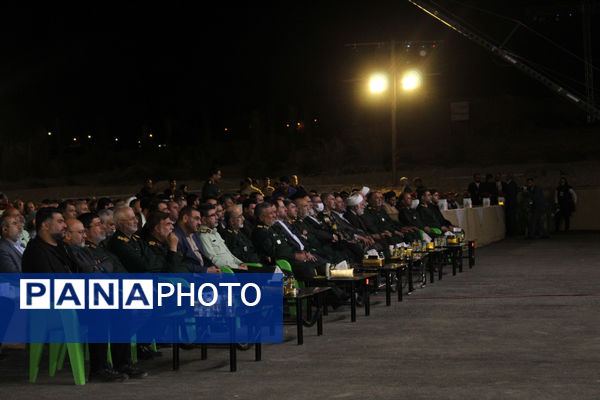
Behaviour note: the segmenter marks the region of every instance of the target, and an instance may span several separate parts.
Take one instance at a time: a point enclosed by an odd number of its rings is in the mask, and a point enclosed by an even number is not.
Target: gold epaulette
[[[125,242],[126,243],[127,243],[131,240],[126,237],[119,235],[118,234],[117,239],[118,239]]]
[[[156,246],[157,244],[157,242],[153,241],[148,241],[148,245],[152,246]]]
[[[234,232],[230,229],[227,229],[227,232],[232,233]]]
[[[267,228],[263,225],[257,225],[256,227],[259,228],[264,229]]]
[[[136,240],[140,239],[140,236],[136,234],[133,234],[132,237],[135,241]]]

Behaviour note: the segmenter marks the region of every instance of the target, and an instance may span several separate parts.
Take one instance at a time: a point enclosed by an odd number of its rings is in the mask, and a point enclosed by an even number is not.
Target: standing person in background
[[[154,196],[153,187],[153,181],[149,178],[144,181],[144,185],[139,192],[137,196],[141,199],[141,198],[150,197]]]
[[[204,200],[211,196],[218,198],[220,194],[220,190],[218,186],[219,181],[222,179],[222,174],[220,169],[216,168],[212,168],[209,172],[209,178],[205,183],[202,189],[202,196],[203,200]]]
[[[503,197],[505,196],[506,188],[506,182],[502,181],[502,174],[498,172],[495,176],[495,183],[497,195],[498,196],[494,199],[496,200],[492,199],[492,204],[498,204],[498,197]]]
[[[512,172],[507,175],[507,181],[505,185],[505,203],[506,225],[506,231],[509,236],[513,236],[518,234],[517,229],[517,202],[518,186],[514,180]]]
[[[559,184],[555,191],[554,201],[556,206],[555,225],[556,232],[558,232],[560,228],[560,223],[564,218],[565,230],[566,233],[570,227],[570,216],[576,210],[577,197],[576,193],[568,183],[565,177],[560,177]]]
[[[473,176],[473,182],[470,183],[467,190],[471,197],[472,205],[477,206],[482,204],[482,199],[481,194],[483,189],[483,185],[481,183],[480,173],[475,173]]]
[[[527,186],[530,197],[529,203],[531,207],[529,221],[529,230],[526,239],[534,239],[539,237],[544,238],[549,238],[544,222],[546,207],[546,203],[542,189],[539,186],[535,185],[533,178],[527,178]]]
[[[168,196],[169,198],[173,198],[175,195],[177,191],[177,183],[176,179],[170,179],[169,182],[169,187],[164,191],[164,195]]]
[[[496,184],[493,180],[493,174],[487,173],[485,177],[485,181],[480,187],[480,192],[482,197],[490,197],[490,205],[497,204],[498,191],[496,185]]]

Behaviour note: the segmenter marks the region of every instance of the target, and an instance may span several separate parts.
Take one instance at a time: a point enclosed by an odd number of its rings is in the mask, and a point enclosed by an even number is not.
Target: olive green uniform
[[[223,232],[222,237],[227,247],[235,257],[249,263],[260,263],[261,261],[259,256],[252,242],[245,234],[240,231],[234,231],[230,229],[227,229]]]
[[[166,248],[161,250],[153,249],[139,236],[135,234],[129,238],[117,229],[115,233],[109,239],[107,245],[107,249],[117,257],[128,272],[133,273],[142,273],[149,272],[153,273],[160,272],[171,272],[168,267],[178,258],[181,259],[181,255],[167,250]],[[156,256],[163,253],[164,257],[158,257]],[[187,268],[186,270],[181,272],[187,272]]]
[[[189,273],[188,267],[183,258],[182,254],[177,251],[171,251],[165,244],[151,236],[145,237],[148,251],[152,254],[154,258],[158,259],[162,265],[162,269],[151,272],[178,273]]]
[[[279,235],[276,231],[269,227],[258,223],[252,234],[252,240],[257,251],[262,260],[263,264],[272,264],[279,259],[283,259],[289,262],[291,266],[295,277],[299,280],[305,280],[315,275],[315,270],[319,264],[312,262],[300,262],[295,260],[295,249],[288,243],[284,237]]]
[[[100,261],[99,266],[102,272],[121,273],[128,272],[125,268],[118,258],[118,257],[106,249],[102,244],[98,245],[90,241],[86,241],[85,245],[94,256]]]

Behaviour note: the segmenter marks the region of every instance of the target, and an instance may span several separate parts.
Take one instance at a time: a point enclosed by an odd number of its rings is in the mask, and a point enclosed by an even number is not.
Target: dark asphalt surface
[[[572,233],[536,241],[508,239],[477,250],[477,265],[454,277],[449,272],[443,279],[416,291],[402,302],[385,307],[384,292],[376,294],[369,318],[360,309],[356,323],[350,322],[348,305],[325,317],[324,336],[318,337],[315,328],[305,328],[304,346],[296,345],[294,325],[284,326],[284,343],[263,345],[263,361],[253,362],[253,351],[238,352],[238,372],[230,373],[226,348],[209,349],[209,360],[200,361],[200,350],[181,351],[181,370],[171,371],[171,349],[162,349],[163,357],[140,364],[151,372],[147,379],[108,384],[96,383],[75,387],[68,366],[53,378],[47,376],[47,361],[44,357],[38,383],[27,382],[27,354],[23,351],[10,351],[0,365],[0,399],[76,398],[81,399],[117,398],[142,399],[319,399],[323,398],[400,399],[599,399],[600,393],[600,233]]]

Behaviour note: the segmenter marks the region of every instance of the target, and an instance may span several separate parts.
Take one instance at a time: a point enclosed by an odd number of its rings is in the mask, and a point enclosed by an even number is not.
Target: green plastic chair
[[[85,385],[85,367],[84,363],[85,351],[79,332],[79,324],[76,312],[73,310],[59,310],[62,327],[49,327],[47,318],[44,317],[44,313],[36,313],[30,321],[30,329],[37,331],[48,331],[49,337],[49,375],[54,376],[57,369],[61,368],[67,352],[68,352],[72,371],[74,379],[75,385]],[[29,347],[30,348],[29,371],[29,382],[36,383],[39,372],[39,367],[43,350],[44,343],[31,343]],[[64,338],[70,342],[65,344],[52,342],[60,338]],[[69,333],[66,337],[64,333]],[[61,348],[65,349],[64,353]]]
[[[286,272],[293,273],[292,268],[290,264],[287,260],[281,259],[276,260],[276,264],[281,270]],[[288,306],[290,313],[290,315],[295,316],[296,314],[296,305],[294,300],[288,300]],[[294,279],[294,284],[296,288],[300,288],[305,287],[304,282],[300,282]],[[304,299],[302,304],[304,309],[307,309],[307,301],[308,300]]]

